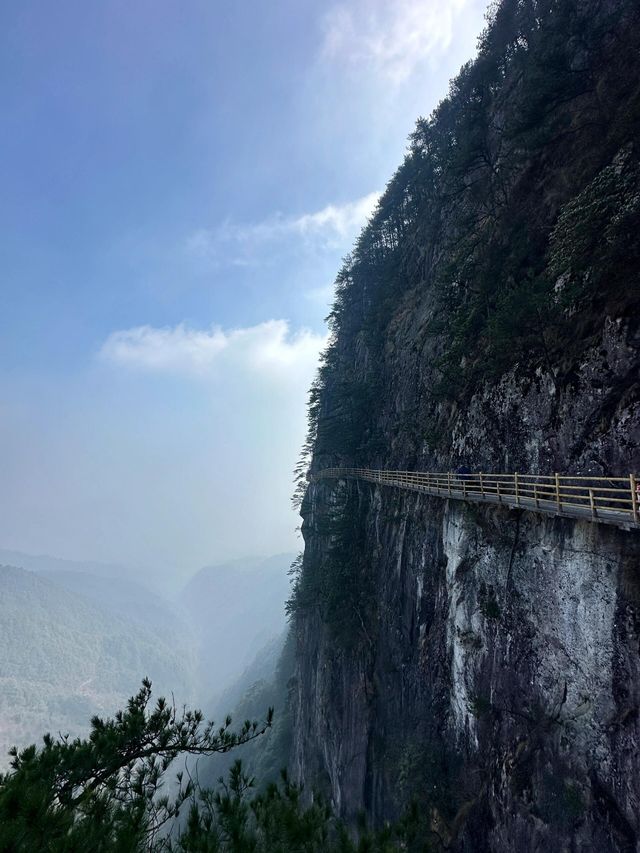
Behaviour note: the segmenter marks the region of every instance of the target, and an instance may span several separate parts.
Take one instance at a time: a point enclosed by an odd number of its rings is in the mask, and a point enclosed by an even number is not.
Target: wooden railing
[[[633,474],[623,477],[590,477],[586,476],[488,473],[436,473],[381,470],[358,468],[330,468],[310,475],[311,481],[329,478],[352,478],[426,493],[445,498],[500,504],[551,514],[579,518],[626,527],[640,525],[640,479]]]

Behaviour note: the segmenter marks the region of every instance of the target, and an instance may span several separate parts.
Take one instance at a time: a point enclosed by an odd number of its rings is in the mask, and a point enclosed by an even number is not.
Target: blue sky
[[[0,8],[0,97],[2,104],[0,234],[0,547],[133,564],[168,576],[187,573],[205,563],[253,553],[271,553],[296,547],[296,518],[290,511],[291,472],[304,431],[306,391],[326,335],[324,322],[335,273],[387,180],[400,162],[416,117],[430,112],[447,91],[448,80],[472,54],[483,23],[484,3],[473,0],[349,0],[319,4],[303,0],[274,0],[270,3],[148,0],[25,2]]]

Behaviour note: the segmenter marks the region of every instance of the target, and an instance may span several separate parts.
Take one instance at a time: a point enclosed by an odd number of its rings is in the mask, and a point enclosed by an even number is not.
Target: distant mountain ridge
[[[6,751],[13,745],[24,746],[39,739],[47,731],[80,734],[86,732],[90,717],[96,713],[112,714],[136,691],[143,676],[152,678],[157,695],[173,693],[178,701],[191,701],[195,686],[193,649],[178,630],[177,618],[167,632],[170,610],[157,607],[153,615],[140,613],[137,618],[124,607],[118,612],[116,582],[110,578],[111,598],[107,597],[104,579],[92,579],[89,575],[70,578],[68,573],[44,575],[13,566],[0,566],[0,766],[7,766]],[[123,581],[123,596],[135,586]],[[99,590],[104,593],[101,604]]]
[[[76,594],[81,595],[103,610],[108,610],[122,617],[157,630],[159,625],[163,625],[163,634],[172,633],[182,634],[191,633],[171,603],[136,581],[123,578],[115,578],[75,571],[63,571],[38,572],[42,577],[46,578]]]
[[[0,548],[0,565],[16,566],[27,570],[40,573],[47,572],[75,571],[104,576],[115,577],[126,576],[130,571],[126,566],[89,560],[73,560],[42,554],[35,555],[10,549]]]
[[[8,766],[7,751],[11,746],[39,742],[46,731],[83,735],[93,714],[112,714],[135,692],[146,675],[152,679],[155,695],[175,696],[176,702],[200,705],[219,715],[222,692],[249,675],[243,672],[258,654],[261,661],[269,656],[267,649],[281,646],[286,623],[284,605],[290,591],[288,571],[294,554],[248,558],[202,568],[188,581],[177,601],[168,601],[142,584],[125,576],[126,568],[87,561],[77,562],[0,550],[0,770]],[[231,691],[223,700],[233,707],[240,698]],[[2,565],[10,557],[22,565]]]

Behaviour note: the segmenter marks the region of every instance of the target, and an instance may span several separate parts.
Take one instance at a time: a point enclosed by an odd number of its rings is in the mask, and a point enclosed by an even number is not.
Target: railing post
[[[539,508],[539,501],[537,487],[538,489],[536,481],[535,483],[534,481],[534,499],[536,508]]]
[[[516,506],[520,506],[519,489],[518,472],[514,473],[515,494],[516,500]]]
[[[636,478],[634,474],[630,474],[631,499],[632,505],[632,514],[634,522],[638,523],[639,519],[638,514],[638,498],[637,483]]]
[[[559,514],[561,511],[560,484],[560,480],[559,475],[556,471],[555,476],[555,480],[556,500],[557,510]]]
[[[479,476],[480,490],[482,495],[484,496],[483,477],[482,472],[479,472]]]
[[[450,496],[451,494],[451,473],[449,472],[448,471],[447,476],[448,490]]]
[[[500,503],[502,502],[500,490],[500,485],[499,474],[496,480],[496,491],[498,502]]]
[[[589,488],[589,496],[591,511],[592,518],[595,519],[596,517],[596,509],[593,490],[592,488]]]

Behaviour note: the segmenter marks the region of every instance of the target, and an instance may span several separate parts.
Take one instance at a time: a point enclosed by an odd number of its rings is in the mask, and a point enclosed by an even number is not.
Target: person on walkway
[[[464,493],[466,493],[466,481],[471,480],[471,471],[469,467],[465,465],[460,465],[456,470],[456,475],[462,487]]]

